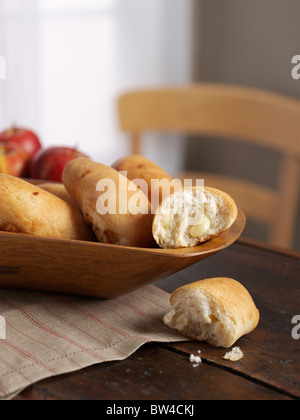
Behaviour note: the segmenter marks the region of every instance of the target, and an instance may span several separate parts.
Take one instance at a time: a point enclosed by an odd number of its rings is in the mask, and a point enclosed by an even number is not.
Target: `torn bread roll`
[[[40,188],[20,179],[8,175],[0,174],[0,230],[3,231],[28,234],[35,236],[60,239],[67,239],[89,241],[95,241],[96,239],[92,231],[86,224],[80,210],[71,206],[64,201],[50,193]]]
[[[228,278],[213,278],[189,284],[180,288],[173,293],[170,298],[171,308],[164,318],[165,324],[174,329],[184,336],[219,347],[230,348],[243,336],[253,331],[258,325],[260,316],[259,312],[255,305],[251,296],[244,286],[235,280]]]
[[[63,181],[66,188],[81,210],[85,217],[87,224],[92,228],[100,242],[135,247],[152,247],[156,245],[152,235],[152,227],[153,215],[151,215],[151,207],[147,198],[137,186],[114,169],[103,164],[94,162],[86,158],[78,158],[68,163],[65,168],[63,175]]]
[[[181,248],[194,247],[219,235],[230,228],[237,218],[238,210],[235,201],[227,194],[214,188],[206,187],[194,187],[192,188],[187,188],[177,191],[165,199],[157,210],[153,223],[153,235],[158,245],[162,248]]]
[[[67,191],[64,185],[60,183],[47,183],[43,184],[40,184],[39,187],[44,190],[60,198],[68,203],[74,207],[77,207],[76,203]]]
[[[152,206],[152,212],[154,213],[157,208],[165,198],[176,190],[183,188],[180,180],[172,179],[172,177],[165,172],[162,168],[150,160],[140,155],[130,155],[120,159],[111,166],[119,172],[122,172],[126,177],[137,185],[144,192]]]

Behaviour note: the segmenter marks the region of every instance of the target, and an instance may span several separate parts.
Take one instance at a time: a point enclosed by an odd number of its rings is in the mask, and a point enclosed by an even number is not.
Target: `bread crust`
[[[163,188],[153,185],[152,181],[156,180],[159,182],[163,181],[174,184],[176,189],[182,188],[181,183],[176,184],[172,177],[159,166],[150,160],[140,155],[131,155],[122,158],[115,162],[112,167],[119,172],[126,172],[128,179],[136,183],[142,190],[152,205],[156,207],[160,204],[165,197]],[[146,187],[141,186],[136,180],[144,180],[146,183]],[[155,203],[152,198],[158,196],[158,203]],[[174,192],[174,187],[172,187],[170,192]],[[155,213],[155,208],[151,210]]]
[[[192,187],[190,188],[185,188],[172,194],[163,201],[157,210],[153,222],[153,235],[158,245],[163,248],[176,248],[193,247],[210,240],[218,236],[222,233],[229,229],[236,220],[238,215],[238,208],[233,198],[223,191],[210,187]],[[190,191],[194,193],[199,191],[204,194],[209,194],[215,197],[216,201],[221,201],[223,206],[225,206],[223,210],[224,214],[224,223],[212,233],[207,233],[195,238],[190,238],[191,243],[188,243],[189,238],[186,239],[186,244],[182,244],[176,237],[176,233],[172,232],[172,226],[169,230],[162,226],[162,215],[164,215],[166,206],[168,204],[178,196],[180,199],[180,195]],[[179,224],[180,216],[177,216],[177,225]],[[180,200],[184,203],[184,198]],[[187,212],[183,215],[187,217]],[[168,234],[170,238],[167,238]]]
[[[64,185],[60,183],[46,183],[44,184],[40,184],[39,187],[44,190],[58,197],[74,207],[78,207],[77,206],[75,202],[67,191]]]
[[[185,304],[187,297],[194,293],[200,292],[206,296],[214,307],[215,313],[221,314],[225,314],[230,320],[231,329],[230,334],[224,335],[221,333],[216,337],[211,338],[207,337],[205,341],[212,345],[220,347],[229,348],[235,344],[241,337],[250,333],[258,326],[260,318],[260,314],[250,294],[244,286],[236,280],[229,278],[212,278],[188,284],[176,290],[170,297],[170,305],[174,308],[178,302],[181,302],[180,310],[188,312],[194,309],[189,305]],[[199,334],[190,335],[186,330],[180,330],[170,315],[171,312],[164,317],[165,323],[171,327],[177,329],[179,333],[194,340],[197,340],[201,332],[199,329]],[[225,331],[224,327],[219,331]],[[176,309],[179,310],[179,305]]]
[[[114,169],[103,164],[94,162],[87,158],[78,158],[68,163],[65,168],[63,176],[63,181],[67,190],[82,211],[89,226],[91,226],[100,242],[135,247],[155,247],[155,242],[152,235],[152,225],[153,217],[148,199],[139,189],[136,185],[120,174]],[[108,213],[101,215],[97,209],[97,202],[105,192],[97,191],[98,182],[105,180],[111,181],[115,187],[115,191],[105,191],[107,199],[113,203],[116,210],[115,214]],[[123,214],[119,211],[120,203],[123,208],[128,209],[128,203],[137,193],[140,198],[140,204],[141,212],[147,214],[133,214],[128,211],[127,214]],[[120,193],[120,186],[121,182],[126,193],[126,200],[124,197],[124,191]]]
[[[73,207],[64,201],[50,193],[40,188],[20,179],[8,175],[0,174],[0,230],[8,232],[22,233],[42,237],[62,239],[68,239],[88,241],[94,241],[95,237],[93,233],[86,224],[79,209]]]

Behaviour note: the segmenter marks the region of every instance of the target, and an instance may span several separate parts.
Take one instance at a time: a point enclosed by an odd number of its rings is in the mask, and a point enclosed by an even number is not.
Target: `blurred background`
[[[166,86],[180,86],[194,82],[212,82],[247,86],[264,89],[300,99],[300,82],[291,77],[292,57],[300,53],[300,0],[4,0],[0,0],[0,54],[6,58],[6,80],[0,82],[0,129],[8,128],[12,123],[36,130],[44,146],[63,145],[77,147],[93,159],[111,165],[116,159],[131,152],[129,137],[120,130],[116,105],[119,96],[128,90]],[[162,139],[161,135],[148,135],[143,139],[142,153],[172,173],[184,171],[214,171],[261,183],[267,187],[276,188],[281,154],[261,147],[247,145],[234,141],[169,134]],[[268,241],[268,228],[262,224],[249,220],[245,235],[250,238]],[[300,251],[300,199],[296,210],[297,215],[291,247]]]

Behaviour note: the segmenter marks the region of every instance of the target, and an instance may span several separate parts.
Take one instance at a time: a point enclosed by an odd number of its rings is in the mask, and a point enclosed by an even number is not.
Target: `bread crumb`
[[[199,357],[201,356],[196,356],[192,354],[190,356],[190,363],[193,363],[193,367],[198,367],[202,362],[201,358]],[[198,352],[199,354],[199,351]]]
[[[226,353],[226,354],[223,358],[223,359],[228,360],[234,362],[236,362],[244,358],[244,354],[242,350],[238,347],[234,347],[231,352]]]

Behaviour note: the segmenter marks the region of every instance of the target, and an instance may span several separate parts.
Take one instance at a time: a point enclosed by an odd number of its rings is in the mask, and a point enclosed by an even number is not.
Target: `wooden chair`
[[[281,151],[283,156],[277,192],[265,187],[237,179],[209,174],[194,174],[193,177],[204,177],[206,185],[214,186],[230,193],[247,215],[270,226],[270,243],[283,247],[292,247],[297,212],[299,179],[300,143],[300,101],[274,93],[251,88],[214,84],[196,84],[185,87],[169,88],[128,92],[120,97],[118,106],[121,128],[130,134],[132,142],[132,154],[141,154],[141,140],[143,133],[151,131],[170,132],[235,139],[239,141],[254,143]],[[190,178],[190,173],[182,176]]]

